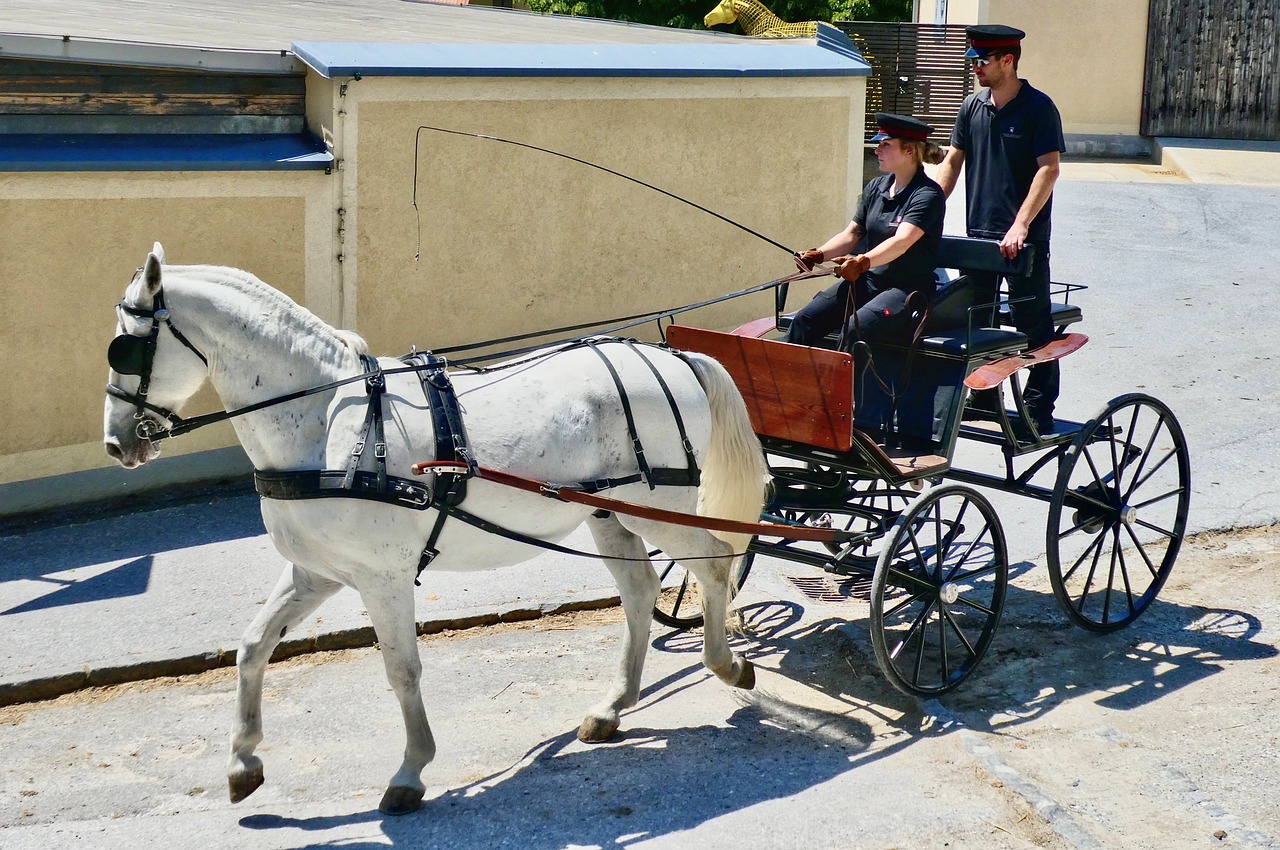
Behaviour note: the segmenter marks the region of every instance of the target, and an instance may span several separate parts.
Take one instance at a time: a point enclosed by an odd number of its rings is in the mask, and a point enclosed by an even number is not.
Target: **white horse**
[[[128,286],[118,308],[103,437],[108,454],[129,470],[150,461],[184,405],[208,378],[228,411],[349,378],[340,386],[238,415],[232,420],[239,439],[257,471],[344,470],[366,421],[365,342],[351,332],[337,330],[247,272],[225,267],[167,265],[158,242]],[[644,347],[652,369],[629,346],[609,341],[599,346],[618,373],[616,382],[595,350],[578,346],[487,373],[452,374],[473,456],[481,465],[538,480],[567,483],[626,477],[639,467],[618,387],[624,385],[637,431],[651,467],[685,468],[687,456],[669,402],[653,371],[664,377],[701,470],[701,486],[619,485],[610,496],[675,511],[755,521],[762,507],[765,476],[763,456],[736,388],[722,366],[709,358]],[[262,739],[261,696],[266,663],[279,640],[343,585],[357,589],[372,619],[388,677],[403,712],[407,741],[403,760],[379,804],[383,812],[398,814],[417,810],[426,789],[419,775],[436,750],[421,697],[413,583],[438,512],[352,497],[286,500],[266,497],[260,509],[276,549],[290,562],[264,607],[246,631],[237,657],[238,696],[228,769],[231,801],[243,800],[263,783],[262,761],[253,753]],[[626,617],[619,674],[603,699],[589,710],[577,734],[585,742],[605,741],[619,729],[619,712],[636,704],[659,581],[642,540],[679,556],[701,584],[705,624],[703,663],[733,687],[752,688],[754,668],[728,646],[725,623],[732,552],[743,550],[744,538],[571,505],[474,477],[460,508],[506,529],[553,543],[587,521],[602,558],[617,582]],[[387,474],[408,480],[411,464],[436,457],[432,412],[416,373],[386,374],[384,401]],[[471,570],[514,564],[541,552],[533,546],[448,518],[442,526],[429,570]],[[399,359],[378,360],[386,371],[405,366]],[[363,454],[363,470],[373,470],[372,450]]]

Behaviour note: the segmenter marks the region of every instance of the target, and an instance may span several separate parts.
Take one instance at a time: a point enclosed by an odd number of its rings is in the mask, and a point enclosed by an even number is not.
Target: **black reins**
[[[140,376],[139,390],[134,394],[113,383],[107,383],[106,393],[135,406],[136,436],[154,443],[170,436],[178,436],[205,426],[372,378],[379,373],[387,375],[422,371],[425,365],[414,365],[382,370],[368,369],[357,374],[321,385],[288,393],[238,408],[185,418],[147,400],[161,323],[165,325],[175,337],[207,366],[208,360],[173,323],[161,289],[156,292],[153,309],[148,310],[119,302],[118,307],[131,315],[152,320],[151,328],[146,336],[123,333],[114,338],[108,349],[108,363],[116,373]],[[490,340],[436,350],[436,356],[606,325],[591,336],[608,335],[633,327],[666,318],[731,299],[778,287],[796,280],[826,275],[830,272],[800,272],[772,281],[679,307]],[[515,357],[552,346],[571,346],[582,344],[587,337],[580,336],[482,355],[451,364],[472,368],[467,364],[502,358]],[[161,423],[148,413],[163,418]]]

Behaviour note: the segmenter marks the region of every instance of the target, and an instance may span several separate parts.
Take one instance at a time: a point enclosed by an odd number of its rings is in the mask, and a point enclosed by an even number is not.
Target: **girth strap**
[[[329,497],[336,498],[356,498],[382,502],[418,510],[424,510],[431,507],[431,488],[412,480],[389,475],[381,485],[375,472],[356,471],[348,485],[346,472],[335,470],[306,470],[302,471],[254,471],[255,491],[262,497],[280,500],[300,500]]]

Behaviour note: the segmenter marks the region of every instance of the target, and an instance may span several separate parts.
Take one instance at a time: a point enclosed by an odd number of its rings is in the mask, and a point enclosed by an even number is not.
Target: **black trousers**
[[[1048,342],[1055,334],[1051,315],[1049,243],[1034,243],[1035,258],[1027,276],[1005,276],[1013,322],[1016,329],[1027,336],[1029,347],[1035,348]],[[1060,388],[1060,369],[1057,360],[1031,367],[1023,391],[1023,398],[1033,415],[1039,418],[1051,418]],[[975,302],[980,304],[995,303],[998,297],[1001,276],[994,273],[968,272],[975,285]],[[997,327],[998,318],[991,314],[988,325]]]
[[[857,340],[870,342],[891,340],[898,336],[906,337],[914,327],[912,320],[913,307],[918,311],[924,307],[923,297],[908,298],[912,294],[897,288],[877,290],[864,274],[855,284],[842,279],[818,294],[795,314],[783,342],[822,347],[825,338],[845,324],[844,339],[846,350]]]

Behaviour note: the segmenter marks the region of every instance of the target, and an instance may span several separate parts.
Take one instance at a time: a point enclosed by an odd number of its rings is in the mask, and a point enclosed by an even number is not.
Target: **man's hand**
[[[1008,259],[1015,259],[1024,246],[1028,231],[1028,228],[1015,222],[1001,241],[999,248],[1001,255]]]
[[[808,249],[795,256],[795,261],[800,270],[805,272],[812,271],[815,265],[822,263],[824,260],[824,255],[822,251],[818,249]]]
[[[855,281],[870,268],[870,261],[864,254],[837,258],[833,261],[836,265],[836,271],[839,276],[849,281]]]

